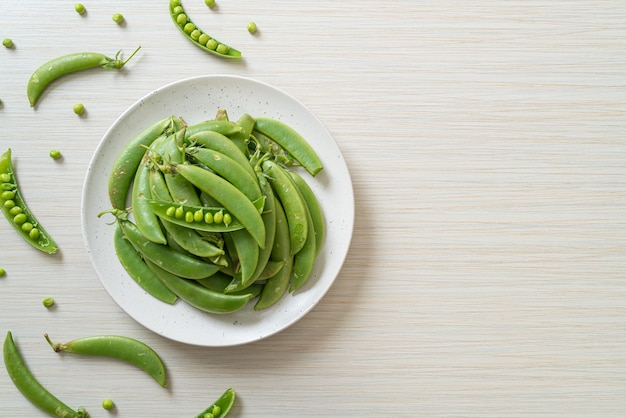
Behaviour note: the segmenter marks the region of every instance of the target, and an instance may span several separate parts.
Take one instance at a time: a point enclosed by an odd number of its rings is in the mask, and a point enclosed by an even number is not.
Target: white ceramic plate
[[[315,116],[293,97],[274,87],[252,79],[233,76],[203,76],[183,80],[167,85],[145,96],[124,112],[107,131],[97,148],[90,163],[83,188],[81,219],[85,245],[97,275],[106,290],[120,307],[143,326],[170,339],[189,344],[203,346],[232,346],[260,340],[287,328],[308,313],[328,291],[341,269],[350,245],[354,222],[354,197],[349,172],[339,149],[329,132]],[[182,301],[169,305],[159,301],[142,290],[127,274],[118,261],[114,250],[112,216],[97,217],[99,213],[110,208],[107,184],[112,165],[129,140],[151,123],[171,115],[180,116],[189,124],[197,123],[214,117],[218,108],[225,108],[233,121],[244,113],[280,119],[300,132],[313,145],[325,168],[314,178],[303,171],[303,175],[316,194],[326,218],[326,236],[311,277],[303,287],[293,294],[287,294],[273,307],[260,311],[253,311],[254,300],[240,311],[225,315],[208,314],[191,307]]]

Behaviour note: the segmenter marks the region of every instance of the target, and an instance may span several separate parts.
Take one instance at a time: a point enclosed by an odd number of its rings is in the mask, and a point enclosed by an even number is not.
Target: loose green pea
[[[219,44],[216,49],[217,52],[221,54],[225,54],[228,52],[229,48],[229,47],[224,44]]]
[[[85,112],[85,107],[82,103],[78,103],[74,105],[73,108],[74,113],[80,116],[84,114]]]
[[[0,277],[5,276],[6,274],[6,270],[4,268],[0,268]]]
[[[257,30],[257,26],[255,22],[249,22],[247,26],[247,29],[249,33],[255,33]]]
[[[6,183],[11,181],[11,177],[10,174],[6,173],[2,173],[1,175],[0,173],[0,181]]]
[[[3,46],[7,48],[12,48],[14,47],[14,43],[13,43],[12,39],[8,38],[4,38],[2,42]]]
[[[60,151],[56,149],[50,151],[49,156],[54,159],[58,159],[61,158],[62,155]]]
[[[124,18],[122,14],[118,13],[114,13],[116,14],[113,14],[112,19],[115,23],[120,24],[124,22]]]
[[[75,6],[75,11],[79,14],[84,14],[86,10],[84,5],[81,3],[77,3]]]
[[[9,214],[14,216],[18,214],[23,212],[23,210],[22,208],[18,206],[14,206],[9,210]]]
[[[112,410],[114,406],[115,406],[113,401],[112,400],[107,398],[102,401],[102,407],[106,410]]]
[[[215,0],[205,0],[205,4],[209,7],[211,8],[215,7],[216,3]]]
[[[15,192],[13,191],[3,191],[0,195],[3,200],[10,200],[14,198],[15,196]]]
[[[16,215],[15,216],[13,219],[14,223],[18,225],[22,225],[27,220],[27,216],[23,213],[20,213]]]
[[[55,303],[54,298],[52,297],[46,297],[43,301],[43,303],[44,307],[49,308],[51,308]]]

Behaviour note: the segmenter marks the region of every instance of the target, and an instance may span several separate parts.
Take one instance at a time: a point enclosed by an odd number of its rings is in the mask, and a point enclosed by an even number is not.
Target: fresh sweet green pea
[[[83,14],[87,11],[86,10],[85,6],[81,3],[77,3],[75,6],[75,10],[77,13],[82,15]]]
[[[0,268],[0,277],[5,276],[6,274],[6,270],[4,268]]]
[[[51,308],[55,303],[54,298],[52,297],[47,297],[43,300],[42,304],[43,302],[44,307],[49,308]]]
[[[205,4],[209,7],[211,8],[215,7],[216,3],[215,0],[205,0]]]
[[[74,113],[80,116],[84,114],[85,112],[85,107],[82,103],[78,103],[74,105],[73,108]]]
[[[102,405],[103,409],[108,410],[112,410],[114,407],[115,406],[113,401],[112,400],[107,398],[102,401]]]
[[[255,33],[257,30],[257,26],[255,22],[249,22],[247,26],[247,29],[249,33]]]
[[[56,149],[52,150],[51,150],[49,154],[50,157],[56,160],[62,157],[62,155],[60,151]]]
[[[3,46],[7,48],[13,48],[14,46],[14,42],[9,38],[4,38],[2,42]]]
[[[115,23],[119,24],[123,23],[125,19],[124,19],[123,15],[119,13],[115,13],[114,15],[113,13],[112,19]]]

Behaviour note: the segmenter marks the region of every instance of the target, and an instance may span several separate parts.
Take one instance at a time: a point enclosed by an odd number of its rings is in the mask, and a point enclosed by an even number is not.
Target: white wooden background
[[[112,416],[99,406],[105,396],[116,400],[118,417],[191,417],[231,385],[240,394],[233,417],[350,416],[626,417],[626,3],[622,0],[483,0],[416,1],[344,0],[292,1],[217,0],[220,8],[210,13],[201,0],[183,1],[197,25],[243,51],[246,60],[234,63],[207,55],[183,39],[168,17],[168,1],[83,1],[89,13],[82,17],[73,12],[74,1],[1,0],[0,38],[12,37],[16,49],[0,48],[0,151],[12,147],[26,201],[63,248],[56,257],[40,254],[21,242],[6,221],[0,221],[0,265],[9,273],[0,280],[0,336],[12,330],[30,367],[47,387],[72,406],[85,405],[94,417]],[[306,317],[280,334],[251,345],[220,349],[190,347],[158,337],[129,318],[104,291],[89,262],[80,231],[81,186],[91,154],[109,125],[138,98],[171,81],[203,74],[233,74],[257,78],[287,91],[308,106],[332,132],[349,165],[355,190],[356,220],[352,247],[339,278],[321,303]],[[167,392],[118,362],[52,357],[42,333],[64,336],[109,332],[136,337],[152,345],[166,360],[171,378]],[[129,52],[139,44],[143,48],[123,73],[92,72],[68,77],[48,92],[38,110],[29,108],[24,89],[30,73],[45,60],[65,53],[88,50],[112,54],[119,49]],[[2,371],[0,377],[1,417],[39,416]],[[84,102],[88,114],[81,119],[72,113],[73,103]],[[51,294],[58,303],[52,312],[43,308],[40,301]],[[50,149],[61,148],[65,158],[57,163],[47,156]],[[253,37],[245,29],[248,21],[255,20],[260,32]],[[119,11],[127,18],[120,28],[110,18]]]

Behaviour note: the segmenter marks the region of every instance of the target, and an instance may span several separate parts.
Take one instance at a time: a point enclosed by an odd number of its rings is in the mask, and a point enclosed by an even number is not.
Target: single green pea
[[[112,400],[107,398],[102,401],[102,407],[106,410],[112,410],[115,405],[113,401]]]
[[[208,224],[212,224],[214,220],[213,215],[212,213],[208,212],[204,214],[204,222]]]
[[[84,5],[81,3],[77,3],[75,6],[75,11],[79,14],[84,14],[86,10]]]
[[[216,49],[217,52],[221,54],[225,54],[228,52],[229,48],[227,45],[223,44],[219,44]]]
[[[0,186],[0,190],[6,191],[8,190],[12,190],[16,187],[13,184],[9,183],[2,183]]]
[[[196,29],[194,29],[190,34],[190,36],[193,40],[198,41],[200,36],[202,33],[200,30]]]
[[[20,213],[16,215],[15,216],[13,219],[14,223],[18,225],[22,225],[23,223],[27,221],[27,217],[24,213]]]
[[[14,206],[9,210],[9,214],[13,216],[17,215],[18,214],[23,212],[23,210],[22,208],[18,206]]]
[[[35,228],[33,228],[29,233],[29,238],[32,238],[30,239],[35,240],[39,238],[40,234],[40,233],[39,229]]]
[[[0,173],[0,181],[6,183],[11,181],[11,177],[10,174],[6,173],[2,173],[1,175]]]
[[[181,1],[179,0],[171,0],[170,3],[171,6],[174,7],[180,7],[181,5]]]
[[[218,211],[220,212],[215,213],[213,219],[215,223],[222,223],[224,216],[222,211]]]
[[[4,200],[10,200],[14,198],[15,196],[15,192],[13,191],[3,191],[0,195],[0,197]]]
[[[213,418],[216,416],[212,413],[207,413],[203,415],[203,418]]]
[[[257,26],[255,22],[249,22],[247,26],[247,29],[249,33],[255,33],[257,30]]]
[[[3,46],[7,48],[12,48],[14,47],[14,43],[13,43],[12,39],[8,38],[4,38],[2,42]]]
[[[188,223],[193,223],[194,221],[194,215],[191,211],[187,211],[185,214],[185,221]]]
[[[187,34],[189,35],[190,34],[196,29],[196,27],[194,23],[188,22],[190,23],[185,24],[184,28],[183,26],[183,31]]]
[[[232,223],[232,218],[230,214],[229,213],[225,213],[223,216],[223,223],[226,225],[228,225]]]
[[[204,219],[204,215],[202,211],[203,210],[197,210],[193,215],[193,217],[194,221],[199,222],[200,222]]]
[[[167,216],[171,216],[170,217],[175,215],[176,209],[174,206],[171,206],[167,208],[166,213]]]
[[[212,410],[212,414],[215,416],[219,416],[220,412],[221,414],[221,410],[220,406],[216,405],[214,405]]]
[[[29,222],[26,222],[22,224],[21,229],[25,232],[29,232],[34,228],[33,224]]]
[[[188,19],[187,18],[186,14],[182,13],[179,13],[176,18],[176,22],[177,24],[182,25],[186,24]]]
[[[215,7],[216,3],[215,0],[205,0],[205,4],[209,7],[211,8]]]
[[[218,46],[218,42],[214,39],[212,38],[207,41],[206,46],[208,49],[215,50]]]
[[[5,276],[6,274],[6,270],[4,268],[0,268],[0,277]]]
[[[125,19],[124,19],[123,15],[119,13],[115,13],[114,15],[113,13],[112,19],[115,23],[119,24],[123,23]]]
[[[55,303],[54,298],[52,297],[46,297],[43,301],[43,303],[44,307],[49,308],[51,308]]]
[[[12,200],[6,200],[4,203],[4,207],[8,209],[10,209],[16,206],[15,202]]]
[[[199,36],[198,40],[198,44],[199,43],[203,45],[207,45],[205,44],[211,39],[210,36],[205,33],[203,33]]]
[[[49,156],[55,160],[61,158],[62,154],[61,153],[58,149],[54,149],[49,152]]]
[[[184,211],[183,207],[177,207],[175,211],[175,218],[180,219],[182,219],[184,216]]]
[[[78,103],[74,105],[73,108],[74,113],[80,116],[84,114],[85,112],[85,107],[82,103]]]
[[[184,11],[183,7],[179,5],[172,8],[172,14],[174,14],[176,16],[184,12]]]

